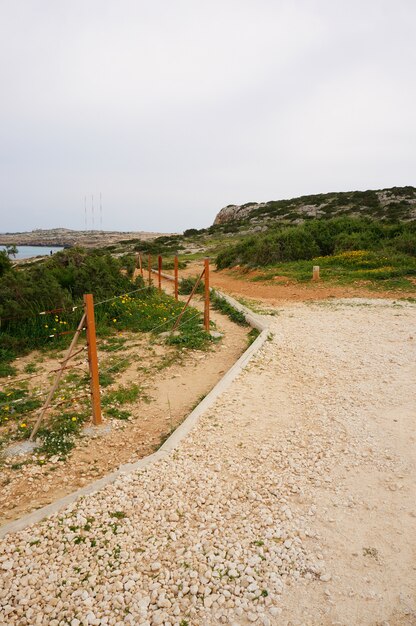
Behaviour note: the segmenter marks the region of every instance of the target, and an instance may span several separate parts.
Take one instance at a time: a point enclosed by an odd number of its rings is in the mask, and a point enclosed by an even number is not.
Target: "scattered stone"
[[[323,582],[328,582],[330,581],[332,577],[330,573],[325,573],[320,576],[320,580]]]

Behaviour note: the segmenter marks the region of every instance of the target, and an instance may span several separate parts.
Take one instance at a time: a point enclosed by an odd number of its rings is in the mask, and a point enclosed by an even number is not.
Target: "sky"
[[[304,194],[416,185],[416,39],[414,33],[416,6],[415,0],[65,0],[0,0],[0,233],[59,227],[85,229],[84,201],[87,196],[87,228],[92,228],[91,206],[94,195],[94,227],[100,228],[98,194],[102,193],[102,226],[104,230],[176,232],[209,226],[222,206],[295,197]]]

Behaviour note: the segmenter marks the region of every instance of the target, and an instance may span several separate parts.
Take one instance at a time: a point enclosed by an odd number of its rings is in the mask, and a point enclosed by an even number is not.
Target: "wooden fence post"
[[[209,258],[204,259],[204,269],[205,291],[204,317],[204,323],[205,329],[208,333],[210,330],[210,315],[209,311],[210,301],[209,273]]]
[[[84,301],[86,317],[87,337],[88,356],[90,376],[92,401],[92,408],[93,424],[98,425],[102,424],[101,406],[100,399],[100,392],[98,366],[94,310],[93,295],[91,294],[84,294]]]
[[[149,254],[148,257],[148,278],[149,288],[150,288],[152,284],[151,271],[151,254]]]
[[[142,258],[142,254],[143,253],[139,252],[139,264],[140,274],[142,278],[143,276],[143,269]]]
[[[320,266],[313,266],[313,275],[312,280],[319,280],[320,278]]]
[[[160,292],[161,290],[161,282],[162,264],[162,257],[160,254],[158,257],[158,288]]]
[[[175,255],[174,260],[174,292],[175,300],[178,300],[178,257],[179,256]]]

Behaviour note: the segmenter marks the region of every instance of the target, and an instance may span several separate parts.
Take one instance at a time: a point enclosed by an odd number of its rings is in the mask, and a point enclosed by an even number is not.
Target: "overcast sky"
[[[96,209],[95,223],[98,227],[98,196],[102,193],[104,229],[174,231],[210,225],[219,209],[228,204],[273,200],[312,193],[416,185],[416,4],[413,0],[0,0],[0,231],[30,230],[34,228],[84,228],[84,195],[88,197],[88,228],[92,193]]]

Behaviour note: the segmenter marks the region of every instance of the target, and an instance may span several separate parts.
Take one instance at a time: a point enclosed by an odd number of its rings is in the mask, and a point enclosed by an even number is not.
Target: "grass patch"
[[[132,415],[130,411],[118,409],[117,407],[108,407],[106,410],[106,414],[111,417],[117,419],[124,420],[128,420],[131,416]]]
[[[102,405],[108,407],[108,406],[130,404],[136,401],[140,395],[142,390],[137,384],[132,384],[128,386],[121,386],[117,389],[107,392],[102,399]]]
[[[100,371],[99,374],[99,381],[100,387],[104,387],[104,388],[114,383],[114,378],[109,372],[105,371]]]
[[[37,364],[34,362],[29,362],[24,368],[24,373],[28,374],[32,374],[37,372],[38,368]]]
[[[10,388],[0,392],[0,425],[4,425],[10,422],[22,422],[19,426],[20,435],[24,435],[28,425],[23,421],[26,415],[38,409],[41,405],[41,399],[34,397],[27,387],[21,386],[22,387]]]
[[[172,330],[183,308],[183,303],[177,301],[163,292],[152,289],[140,292],[137,297],[122,296],[111,303],[111,322],[115,330],[129,330],[133,332],[151,332],[155,335]],[[169,343],[195,349],[203,349],[210,343],[210,335],[204,332],[200,325],[202,321],[202,314],[192,307],[188,307],[181,318],[178,328],[180,335],[167,339]]]
[[[254,328],[252,328],[249,333],[248,332],[247,339],[248,347],[255,341],[260,334],[260,332],[258,329]]]
[[[248,326],[248,324],[243,313],[239,311],[234,307],[224,298],[219,295],[213,290],[211,293],[211,301],[213,308],[220,311],[226,315],[234,322],[242,326]]]

